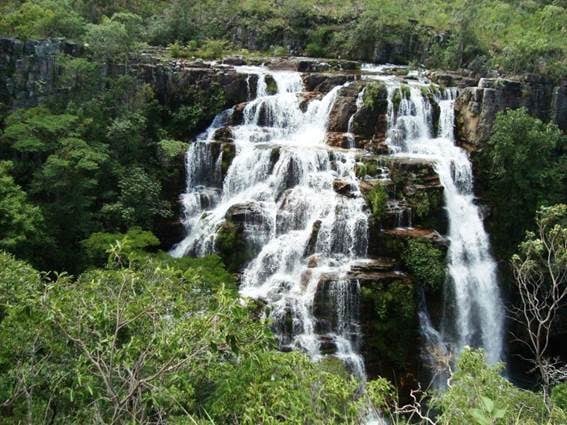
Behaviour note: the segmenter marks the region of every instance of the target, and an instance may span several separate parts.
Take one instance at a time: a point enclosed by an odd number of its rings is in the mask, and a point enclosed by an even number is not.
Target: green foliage
[[[402,252],[402,259],[405,265],[421,285],[436,290],[440,289],[445,281],[446,275],[445,255],[443,251],[433,245],[431,242],[421,240],[413,239],[408,241],[406,249]]]
[[[551,397],[553,402],[556,407],[563,410],[567,413],[567,381],[557,385],[552,389]]]
[[[164,139],[159,142],[159,153],[160,157],[165,164],[168,164],[177,159],[181,157],[187,152],[188,148],[188,144],[177,140],[169,139]]]
[[[371,311],[365,313],[371,318],[368,322],[368,328],[365,332],[365,344],[371,352],[380,353],[383,361],[403,370],[413,349],[412,342],[416,336],[417,329],[416,316],[416,304],[414,288],[409,282],[395,281],[387,285],[376,285],[361,288],[361,296],[362,304],[370,306]]]
[[[433,406],[440,410],[438,424],[445,425],[458,423],[483,424],[527,424],[531,425],[561,423],[565,420],[565,413],[555,409],[548,413],[542,397],[538,394],[515,387],[501,375],[502,365],[487,366],[485,357],[482,351],[470,349],[465,349],[458,361],[456,370],[453,375],[450,386],[446,392],[436,395],[433,399]]]
[[[78,117],[68,114],[54,114],[47,108],[42,106],[22,110],[18,110],[9,115],[6,119],[5,123],[6,127],[2,136],[2,141],[7,144],[18,153],[32,155],[47,152],[55,148],[57,139],[66,135],[70,136],[74,134],[78,124]]]
[[[127,227],[138,225],[147,228],[151,227],[154,219],[161,217],[166,218],[171,215],[170,207],[168,202],[161,199],[161,194],[162,188],[159,180],[151,177],[140,167],[135,167],[130,169],[119,179],[118,184],[120,191],[117,202],[103,206],[101,212],[104,216],[104,220],[120,226]]]
[[[5,34],[10,34],[23,39],[57,37],[65,37],[73,39],[79,37],[84,33],[85,25],[84,21],[72,8],[68,1],[42,0],[28,0],[15,5],[0,16],[0,33]]]
[[[374,217],[379,221],[382,217],[385,211],[386,203],[388,196],[385,190],[381,185],[377,185],[369,191],[366,195],[367,200],[370,205],[371,211]]]
[[[46,244],[44,230],[44,220],[42,212],[39,207],[32,204],[29,200],[26,193],[16,184],[10,173],[13,164],[7,162],[0,162],[0,249],[8,251],[18,255],[20,258],[33,259],[34,250],[41,247],[42,243]],[[44,245],[43,248],[48,247]]]
[[[104,17],[99,25],[91,24],[88,25],[84,40],[96,59],[100,61],[117,61],[122,62],[127,61],[128,57],[135,52],[138,46],[139,35],[141,31],[142,21],[139,16],[128,13],[114,14],[111,18]]]
[[[216,423],[230,423],[257,424],[260,417],[265,424],[287,423],[294,424],[302,424],[307,416],[315,424],[341,424],[354,421],[357,416],[356,405],[351,401],[358,385],[353,378],[345,379],[333,374],[319,370],[303,353],[275,353],[267,352],[251,358],[237,365],[231,365],[221,375],[224,379],[220,380],[206,405],[206,409]]]
[[[385,113],[387,109],[387,90],[384,84],[373,82],[365,87],[363,97],[363,105],[367,108],[377,113]]]
[[[274,350],[275,344],[266,322],[256,316],[254,305],[238,298],[233,282],[216,257],[177,260],[168,256],[161,258],[140,254],[128,260],[126,251],[119,248],[113,250],[114,268],[91,270],[75,279],[63,274],[52,281],[42,282],[38,272],[0,251],[0,335],[4,343],[0,346],[0,398],[4,407],[1,423],[19,423],[31,418],[49,417],[55,423],[125,423],[134,420],[138,423],[154,423],[166,415],[171,423],[206,423],[208,418],[220,423],[282,423],[304,423],[306,414],[314,424],[354,423],[372,401],[376,407],[383,407],[393,399],[393,387],[383,379],[367,383],[367,397],[358,396],[359,384],[351,377],[325,370],[301,353],[282,353]]]
[[[482,152],[479,167],[483,174],[483,183],[486,188],[487,198],[494,208],[493,212],[491,233],[500,252],[508,257],[523,236],[525,231],[533,226],[533,218],[539,206],[567,201],[565,187],[567,176],[567,158],[565,148],[567,139],[555,125],[542,123],[539,119],[531,117],[524,109],[506,111],[497,115],[493,133]]]
[[[240,228],[234,223],[230,221],[226,221],[218,230],[214,241],[215,250],[223,260],[223,261],[229,271],[236,272],[240,271],[245,264],[253,258],[253,253],[247,243],[242,236]]]
[[[301,1],[249,0],[239,2],[175,0],[138,0],[111,2],[104,0],[56,0],[25,1],[7,0],[1,8],[0,32],[24,38],[64,36],[86,41],[97,58],[121,62],[136,49],[138,41],[170,47],[171,56],[180,58],[197,57],[214,59],[246,49],[268,52],[280,56],[290,52],[322,57],[346,57],[367,61],[401,63],[423,63],[429,66],[455,69],[465,67],[478,72],[496,68],[508,73],[535,72],[559,79],[567,73],[565,37],[566,7],[561,1],[526,1],[515,4],[505,0],[490,0],[479,2],[468,0],[398,2],[394,0]]]
[[[147,249],[157,248],[161,242],[150,232],[137,227],[133,227],[126,233],[113,233],[97,232],[92,234],[85,240],[82,243],[89,261],[89,264],[100,267],[106,264],[110,253],[113,252],[113,248],[117,243],[123,253],[129,256],[133,256],[143,252]]]

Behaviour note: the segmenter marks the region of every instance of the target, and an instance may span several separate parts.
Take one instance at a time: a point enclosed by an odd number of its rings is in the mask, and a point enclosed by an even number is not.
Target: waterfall
[[[366,256],[367,244],[367,222],[366,203],[359,190],[355,172],[355,158],[353,153],[331,150],[324,142],[330,110],[341,86],[337,86],[320,100],[313,100],[302,111],[300,94],[304,89],[299,72],[271,71],[258,67],[240,67],[237,71],[257,74],[256,98],[247,103],[242,112],[242,124],[231,126],[235,155],[225,176],[221,176],[222,149],[216,148],[215,133],[230,121],[233,111],[225,111],[216,118],[208,130],[192,144],[187,154],[187,191],[182,197],[187,235],[172,251],[173,256],[204,255],[214,252],[219,230],[237,208],[241,210],[242,237],[254,248],[254,255],[242,271],[240,289],[241,295],[263,300],[268,304],[274,329],[282,349],[299,349],[306,352],[316,361],[330,355],[342,359],[350,371],[361,379],[365,379],[364,363],[358,352],[360,337],[358,321],[359,283],[345,277],[352,260]],[[319,323],[314,314],[314,302],[317,291],[322,291],[335,308],[332,316],[325,324]],[[352,189],[348,198],[335,192],[332,185],[338,178]],[[268,75],[277,83],[277,94],[268,94],[266,79]]]
[[[441,336],[458,354],[466,346],[481,346],[486,352],[488,361],[492,363],[502,360],[503,328],[503,307],[498,286],[496,264],[491,254],[488,236],[484,229],[481,214],[473,195],[473,176],[471,163],[466,152],[454,144],[454,101],[456,97],[456,89],[439,89],[423,82],[411,82],[404,87],[398,82],[384,80],[388,86],[389,104],[394,109],[394,96],[397,92],[399,99],[399,107],[391,112],[387,142],[394,154],[418,157],[432,160],[444,188],[444,195],[449,224],[448,274],[451,286],[449,303],[454,303],[455,317],[445,315],[442,325]],[[433,124],[433,112],[434,102],[439,109],[439,122],[437,132]]]

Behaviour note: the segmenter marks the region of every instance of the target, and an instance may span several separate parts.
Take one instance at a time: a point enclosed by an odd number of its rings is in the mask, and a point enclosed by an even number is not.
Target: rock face
[[[22,41],[10,38],[0,38],[0,101],[8,110],[34,106],[49,96],[55,94],[56,84],[60,71],[56,58],[59,53],[79,57],[83,52],[82,46],[63,40]],[[130,64],[129,71],[142,81],[152,86],[158,100],[165,106],[172,107],[183,103],[185,91],[199,89],[208,90],[214,85],[223,90],[226,108],[255,97],[256,80],[257,76],[238,73],[232,68],[224,67],[212,67],[200,61],[189,62],[180,60],[166,61],[159,61],[152,57],[144,55],[135,63]],[[124,73],[124,66],[106,67],[100,71],[110,75]]]
[[[73,56],[78,56],[82,50],[79,45],[63,40],[28,41],[24,42],[13,38],[0,38],[0,103],[4,104],[7,109],[32,107],[36,105],[41,100],[54,93],[54,82],[58,74],[58,68],[56,64],[56,55],[62,53]]]
[[[477,87],[468,87],[462,90],[455,104],[457,139],[459,143],[470,149],[478,149],[490,136],[497,113],[507,109],[526,108],[529,113],[545,121],[554,121],[563,131],[567,131],[567,82],[563,81],[560,86],[554,87],[552,82],[536,76],[528,75],[519,80],[495,78],[481,78]]]

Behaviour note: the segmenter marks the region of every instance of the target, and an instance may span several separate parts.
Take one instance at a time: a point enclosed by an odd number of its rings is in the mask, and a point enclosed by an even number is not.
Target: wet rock
[[[320,255],[314,254],[310,256],[309,256],[306,261],[307,261],[307,267],[310,268],[315,268],[319,266],[320,260]]]
[[[262,210],[257,203],[253,201],[234,205],[229,208],[226,213],[225,218],[230,221],[237,224],[252,223],[256,222],[258,223],[264,221],[264,216]]]
[[[354,88],[347,87],[340,89],[329,114],[328,125],[328,130],[331,132],[347,132],[348,130],[350,119],[357,110],[356,102],[358,94],[359,88]]]
[[[551,119],[557,124],[559,128],[565,132],[567,132],[567,80],[564,80],[560,86],[554,88],[552,102],[552,115]]]
[[[427,73],[427,76],[431,81],[444,87],[456,87],[463,88],[477,86],[479,79],[474,77],[469,76],[459,73],[443,71],[435,71]]]
[[[349,81],[353,81],[355,77],[353,75],[339,74],[310,73],[309,73],[303,75],[302,79],[305,87],[307,91],[316,91],[323,94],[327,93],[335,87],[344,84]]]
[[[214,158],[214,164],[211,164],[210,169],[215,169],[215,165],[220,155],[222,155],[221,160],[221,172],[220,181],[216,182],[220,187],[236,155],[236,148],[232,139],[224,139],[227,141],[221,141],[217,140],[207,143],[207,148],[211,150],[211,158]],[[228,136],[228,133],[221,131],[218,137]],[[218,129],[217,131],[226,129]],[[230,131],[227,127],[226,130]]]
[[[329,132],[325,134],[325,144],[333,147],[340,148],[348,148],[352,142],[351,136],[347,133]]]
[[[230,127],[223,127],[216,130],[213,136],[213,140],[220,142],[227,143],[233,143],[234,141],[234,136]]]
[[[313,255],[315,252],[316,247],[319,233],[321,226],[321,220],[316,220],[313,224],[310,236],[304,252],[304,257],[308,257]]]
[[[436,231],[431,229],[427,229],[421,228],[415,227],[417,228],[398,228],[386,230],[385,229],[383,233],[388,236],[393,238],[410,239],[421,239],[429,241],[433,243],[434,245],[439,246],[446,248],[448,245],[448,241],[440,234]]]
[[[360,69],[360,62],[336,59],[325,59],[302,57],[288,57],[286,58],[271,58],[266,64],[270,69],[287,70],[293,70],[304,73],[316,73],[334,71],[355,71]]]
[[[241,56],[235,56],[233,57],[227,57],[222,60],[222,63],[228,65],[237,66],[241,66],[246,64],[246,63],[245,59]]]
[[[355,185],[350,182],[343,179],[336,179],[333,183],[333,190],[337,193],[343,196],[353,198],[357,196],[357,189]]]
[[[369,275],[373,273],[379,273],[384,272],[391,271],[395,268],[397,264],[397,260],[393,258],[383,257],[368,259],[355,261],[351,266],[351,274],[354,278],[358,274]]]
[[[352,117],[351,131],[355,135],[356,139],[363,139],[373,141],[369,148],[373,145],[377,146],[385,141],[385,137],[387,130],[387,91],[384,85],[380,83],[373,82],[366,85],[363,98],[363,104]]]
[[[232,115],[230,116],[228,124],[232,126],[235,126],[240,125],[244,123],[244,110],[248,104],[248,102],[243,102],[234,106]]]
[[[337,347],[333,337],[328,335],[324,335],[319,338],[320,346],[319,344],[320,353],[324,355],[331,355],[336,353],[337,351]]]
[[[299,107],[302,112],[306,112],[310,103],[314,100],[319,100],[322,98],[322,94],[320,92],[306,91],[307,92],[303,92],[299,95],[300,99],[300,102]]]

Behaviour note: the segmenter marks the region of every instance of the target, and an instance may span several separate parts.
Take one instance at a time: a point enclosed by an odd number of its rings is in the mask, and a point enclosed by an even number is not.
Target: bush
[[[22,39],[26,39],[56,37],[64,37],[72,39],[76,39],[84,33],[85,29],[85,21],[74,11],[66,1],[42,0],[28,0],[21,3],[13,9],[8,11],[0,17],[0,33],[12,35]]]
[[[567,162],[566,147],[567,137],[553,124],[545,124],[540,120],[529,115],[525,109],[505,111],[497,114],[492,135],[486,144],[480,156],[478,167],[481,172],[481,182],[486,191],[486,197],[492,206],[491,233],[495,240],[495,245],[503,256],[508,258],[522,238],[526,230],[533,227],[536,210],[543,205],[549,205],[567,201],[565,186],[567,179]]]
[[[402,254],[402,259],[405,265],[414,276],[420,284],[431,289],[436,290],[441,289],[446,278],[446,272],[445,255],[443,251],[435,247],[430,241],[413,240],[409,240],[406,248]]]
[[[511,383],[501,376],[502,365],[487,366],[485,355],[481,350],[465,349],[459,359],[449,387],[446,392],[436,395],[433,400],[433,406],[441,411],[437,422],[442,425],[463,424],[527,424],[532,425],[562,423],[566,418],[565,413],[558,410],[548,411],[541,395],[514,387]]]
[[[375,219],[380,220],[385,211],[386,203],[388,196],[385,190],[381,185],[376,185],[372,190],[367,193],[366,197],[370,205],[372,213]]]

